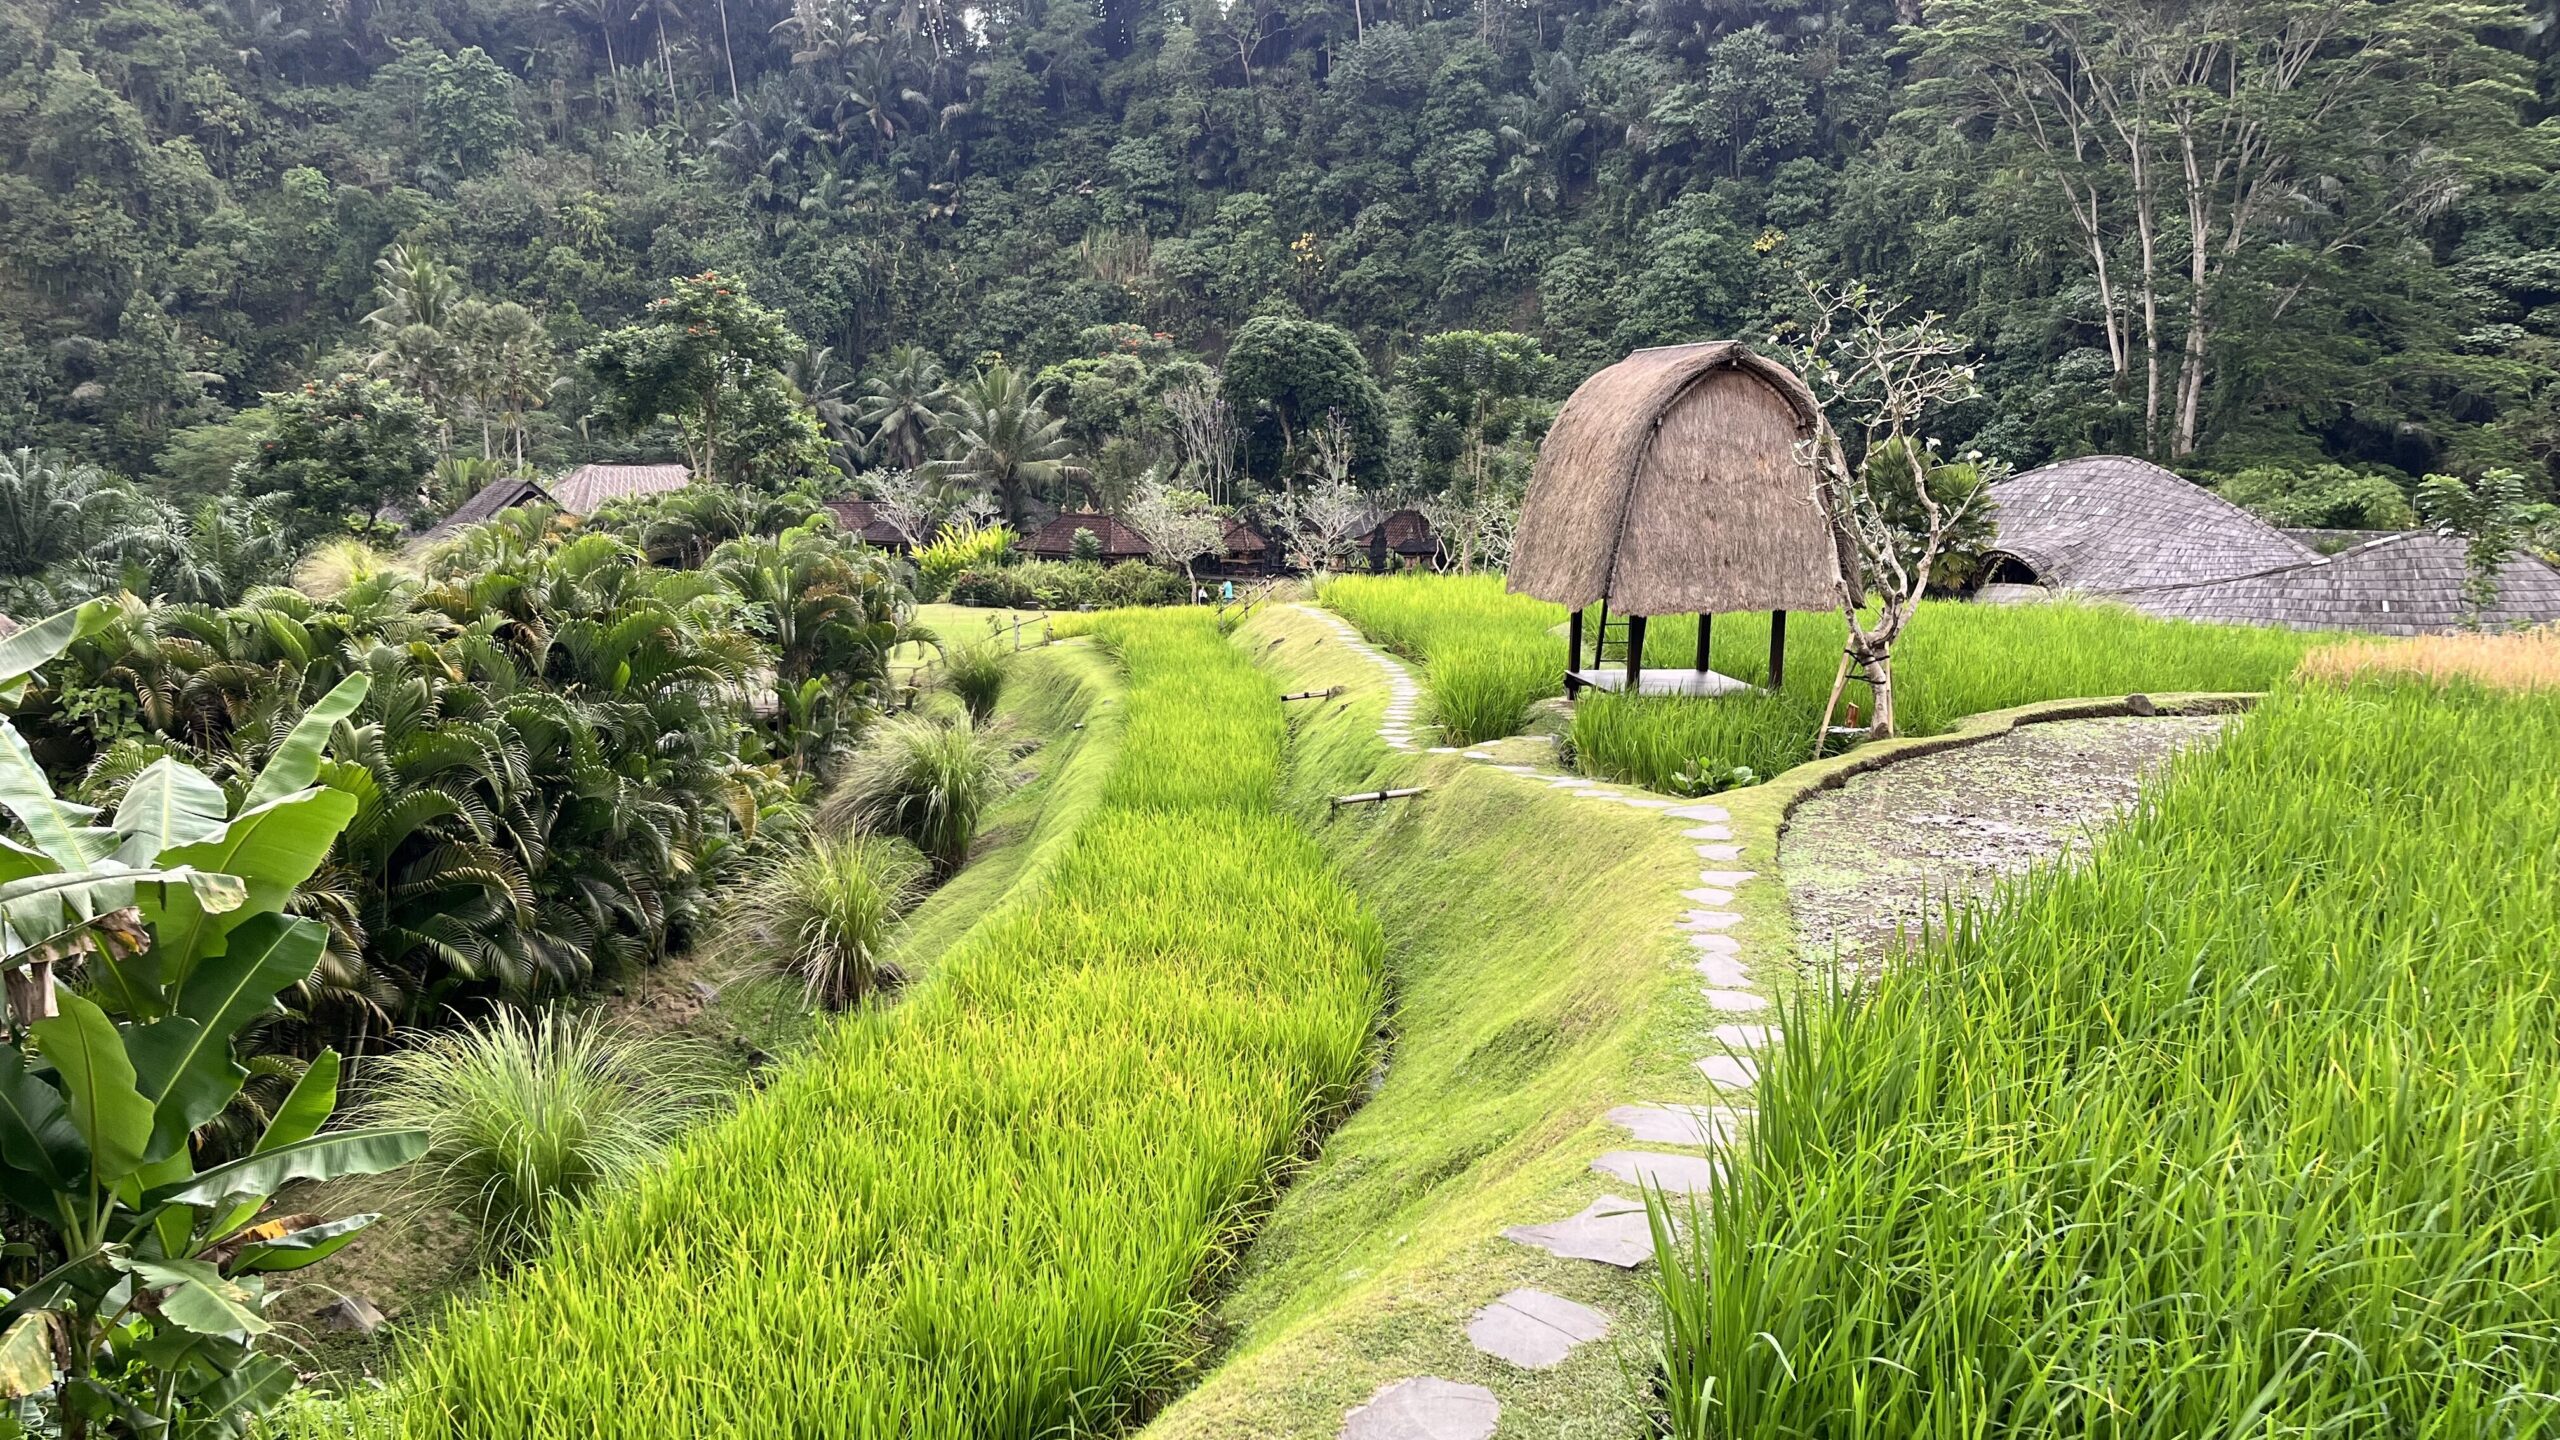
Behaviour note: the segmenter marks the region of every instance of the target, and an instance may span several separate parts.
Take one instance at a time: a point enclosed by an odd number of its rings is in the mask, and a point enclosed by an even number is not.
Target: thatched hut
[[[1772,611],[1768,685],[1782,683],[1785,612],[1830,609],[1839,601],[1838,552],[1813,476],[1798,449],[1821,430],[1820,407],[1804,382],[1788,369],[1732,341],[1643,349],[1587,378],[1567,400],[1543,442],[1520,521],[1508,588],[1569,608],[1568,693],[1585,685],[1711,695],[1741,686],[1707,667],[1712,616],[1727,612]],[[1643,662],[1645,623],[1652,616],[1687,613],[1700,615],[1694,670],[1646,671]],[[1600,661],[1612,607],[1626,618],[1625,679],[1602,673]],[[1584,666],[1583,610],[1600,604],[1600,631]]]

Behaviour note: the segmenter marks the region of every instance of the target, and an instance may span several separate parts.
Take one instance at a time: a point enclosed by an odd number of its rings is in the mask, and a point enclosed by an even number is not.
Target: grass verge
[[[1553,1257],[1502,1238],[1504,1227],[1568,1217],[1605,1192],[1633,1198],[1635,1191],[1591,1170],[1592,1157],[1627,1143],[1603,1117],[1611,1106],[1645,1099],[1703,1102],[1712,1096],[1688,1063],[1710,1018],[1671,924],[1700,863],[1676,824],[1626,807],[1593,803],[1457,757],[1389,753],[1375,735],[1386,696],[1376,666],[1345,649],[1315,616],[1276,606],[1256,614],[1238,637],[1288,692],[1346,686],[1340,701],[1289,706],[1296,724],[1283,791],[1382,922],[1391,959],[1390,1060],[1373,1093],[1280,1200],[1215,1313],[1227,1349],[1220,1364],[1144,1431],[1144,1440],[1331,1440],[1346,1414],[1385,1383],[1426,1374],[1493,1387],[1502,1401],[1501,1437],[1580,1440],[1644,1435],[1652,1369],[1648,1282],[1640,1275]],[[1549,1372],[1524,1372],[1473,1350],[1464,1328],[1476,1310],[1516,1286],[1534,1286],[1612,1312],[1617,1330]],[[1330,811],[1326,796],[1411,783],[1432,787],[1416,800]],[[1772,885],[1742,897],[1753,936],[1784,930]]]
[[[1105,616],[1096,631],[1129,670],[1125,720],[1090,722],[1075,767],[1099,766],[1098,796],[1073,830],[1044,845],[1012,898],[967,932],[902,1006],[839,1023],[733,1116],[695,1132],[647,1179],[576,1221],[546,1258],[440,1328],[366,1419],[406,1436],[528,1437],[1015,1436],[1104,1430],[1125,1422],[1185,1371],[1198,1343],[1201,1291],[1320,1118],[1344,1105],[1364,1070],[1380,986],[1380,933],[1315,846],[1259,789],[1207,783],[1222,771],[1278,775],[1283,732],[1272,685],[1198,613]]]
[[[1715,1222],[1664,1275],[1673,1433],[1687,1436],[2549,1434],[2560,1380],[2560,1125],[2559,835],[2546,780],[2560,751],[2560,705],[2401,678],[2280,691],[2216,750],[2189,756],[2083,867],[2031,875],[1860,992],[1811,994],[1784,1016],[1791,1041],[1763,1071],[1753,1143],[1714,1202]]]

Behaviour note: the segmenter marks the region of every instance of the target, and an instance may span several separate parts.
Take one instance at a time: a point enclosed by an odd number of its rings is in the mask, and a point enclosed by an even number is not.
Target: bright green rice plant
[[[882,959],[896,925],[923,890],[929,867],[916,849],[903,839],[857,832],[815,836],[807,846],[787,852],[749,882],[730,904],[731,945],[802,986],[811,1004],[830,1010],[847,1010],[900,978]]]
[[[457,1030],[433,1034],[377,1060],[366,1109],[372,1123],[424,1129],[429,1148],[402,1176],[415,1200],[460,1214],[488,1259],[508,1264],[535,1254],[568,1216],[641,1170],[719,1091],[696,1078],[704,1069],[690,1042],[579,1020],[563,1013],[503,1011]]]
[[[1001,696],[1009,665],[1009,653],[990,642],[950,646],[942,654],[940,668],[941,685],[960,701],[973,726],[984,726],[993,714]]]
[[[2560,1421],[2560,913],[2559,704],[2398,678],[2281,690],[2217,749],[2190,755],[2081,866],[2037,873],[1960,916],[1865,986],[1819,992],[1784,1014],[1788,1042],[1762,1070],[1753,1135],[1712,1200],[1713,1222],[1663,1246],[1665,1389],[1680,1437],[1862,1437],[2537,1436]]]
[[[1422,665],[1430,715],[1452,744],[1476,744],[1517,733],[1525,724],[1530,705],[1561,692],[1566,647],[1554,630],[1566,617],[1561,607],[1505,593],[1500,575],[1453,577],[1411,574],[1388,576],[1340,575],[1322,586],[1321,603],[1346,617],[1372,640]]]
[[[1217,766],[1270,775],[1280,766],[1277,690],[1203,613],[1103,616],[1130,673],[1126,727],[1102,726],[1069,763],[1111,766],[1104,797],[899,1006],[849,1015],[728,1119],[695,1130],[662,1167],[573,1223],[540,1266],[519,1271],[420,1344],[391,1388],[358,1408],[359,1429],[419,1437],[615,1440],[906,1437],[911,1440],[1107,1434],[1133,1423],[1197,1361],[1204,1298],[1312,1130],[1356,1093],[1382,999],[1381,933],[1311,840],[1273,808],[1204,785]],[[1177,778],[1139,787],[1118,778],[1152,773]]]
[[[918,714],[884,719],[873,727],[846,767],[845,775],[818,808],[817,825],[829,831],[859,828],[907,839],[926,855],[942,875],[954,872],[965,862],[984,814],[1009,787],[1010,752],[1000,739],[978,729]]]

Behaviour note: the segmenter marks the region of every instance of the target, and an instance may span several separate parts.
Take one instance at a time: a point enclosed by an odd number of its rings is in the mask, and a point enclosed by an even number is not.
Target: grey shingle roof
[[[2461,591],[2467,572],[2466,543],[2461,537],[2415,532],[2391,536],[2301,564],[2211,583],[2144,590],[2119,597],[2147,612],[2168,617],[2274,625],[2298,629],[2340,629],[2404,635],[2461,629],[2468,615]],[[2560,571],[2531,556],[2518,555],[2502,567],[2498,602],[2479,617],[2480,625],[2491,629],[2560,620]]]
[[[507,477],[488,483],[419,537],[423,543],[441,540],[467,526],[489,520],[508,509],[533,502],[554,503],[550,492],[537,482],[519,477]]]
[[[679,489],[690,481],[689,469],[680,463],[634,465],[587,464],[579,467],[551,484],[549,490],[563,510],[579,515],[589,514],[608,500],[649,495]]]
[[[1990,493],[1997,527],[1996,551],[2022,561],[2047,587],[2101,594],[2217,580],[2287,566],[2314,558],[2316,553],[2240,507],[2154,464],[2128,456],[2091,456],[2025,471],[1995,486]]]

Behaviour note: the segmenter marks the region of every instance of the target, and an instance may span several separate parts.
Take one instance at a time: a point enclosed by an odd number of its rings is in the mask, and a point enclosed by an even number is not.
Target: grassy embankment
[[[1053,800],[1011,896],[956,942],[898,1007],[837,1024],[739,1111],[691,1136],[650,1179],[580,1219],[549,1255],[430,1336],[370,1418],[407,1437],[1013,1436],[1113,1428],[1184,1372],[1198,1343],[1201,1291],[1319,1121],[1342,1107],[1366,1069],[1381,980],[1379,932],[1312,842],[1278,809],[1284,730],[1271,683],[1198,615],[1107,616],[1098,630],[1131,674],[1126,706],[1098,702],[1059,786],[1089,798]]]
[[[1375,736],[1385,696],[1376,666],[1346,651],[1314,617],[1276,607],[1257,613],[1238,637],[1288,691],[1348,686],[1341,702],[1295,705],[1290,800],[1384,924],[1392,967],[1391,1060],[1373,1096],[1331,1136],[1314,1164],[1283,1197],[1216,1312],[1229,1344],[1223,1363],[1144,1432],[1144,1440],[1326,1440],[1381,1384],[1425,1374],[1491,1386],[1503,1401],[1502,1436],[1587,1439],[1640,1435],[1653,1361],[1647,1278],[1554,1257],[1500,1238],[1503,1227],[1567,1217],[1606,1191],[1633,1199],[1635,1190],[1590,1171],[1592,1158],[1629,1142],[1602,1117],[1611,1106],[1641,1100],[1704,1102],[1714,1097],[1689,1064],[1711,1022],[1674,922],[1700,863],[1677,824],[1624,807],[1591,802],[1460,758],[1390,753]],[[1474,1310],[1516,1286],[1533,1285],[1616,1314],[1617,1334],[1544,1373],[1523,1372],[1474,1351],[1463,1330]],[[1783,943],[1774,887],[1745,888],[1746,944]],[[1328,795],[1414,782],[1432,787],[1421,799],[1328,812]]]
[[[2448,650],[2320,667],[2344,676],[2282,689],[2216,750],[2189,756],[2085,865],[2031,875],[1857,995],[1811,995],[1784,1016],[1791,1039],[1760,1080],[1760,1123],[1701,1243],[1667,1274],[1671,1388],[1682,1436],[2535,1435],[2560,1422],[2560,822],[2549,779],[2560,766],[2560,706],[2549,698],[2356,672],[2444,668]]]
[[[1925,601],[1897,654],[1898,716],[1905,735],[1936,735],[1971,715],[2042,701],[2133,692],[2261,691],[2290,671],[2317,638],[2291,632],[2156,620],[2113,606],[2058,603],[2013,607]],[[1807,759],[1842,648],[1843,626],[1836,614],[1791,615],[1783,691],[1698,699],[1588,694],[1575,706],[1571,734],[1577,767],[1587,774],[1672,793],[1722,789],[1742,767],[1763,781]],[[1560,692],[1563,609],[1503,593],[1499,577],[1344,577],[1327,583],[1322,600],[1379,642],[1424,662],[1432,715],[1462,743],[1477,743],[1517,731],[1530,704]],[[1722,673],[1757,683],[1767,672],[1768,616],[1731,614],[1714,621],[1711,662]],[[1694,618],[1662,617],[1648,629],[1647,656],[1657,668],[1684,666],[1695,653]],[[1853,680],[1846,697],[1864,712],[1866,688]]]

